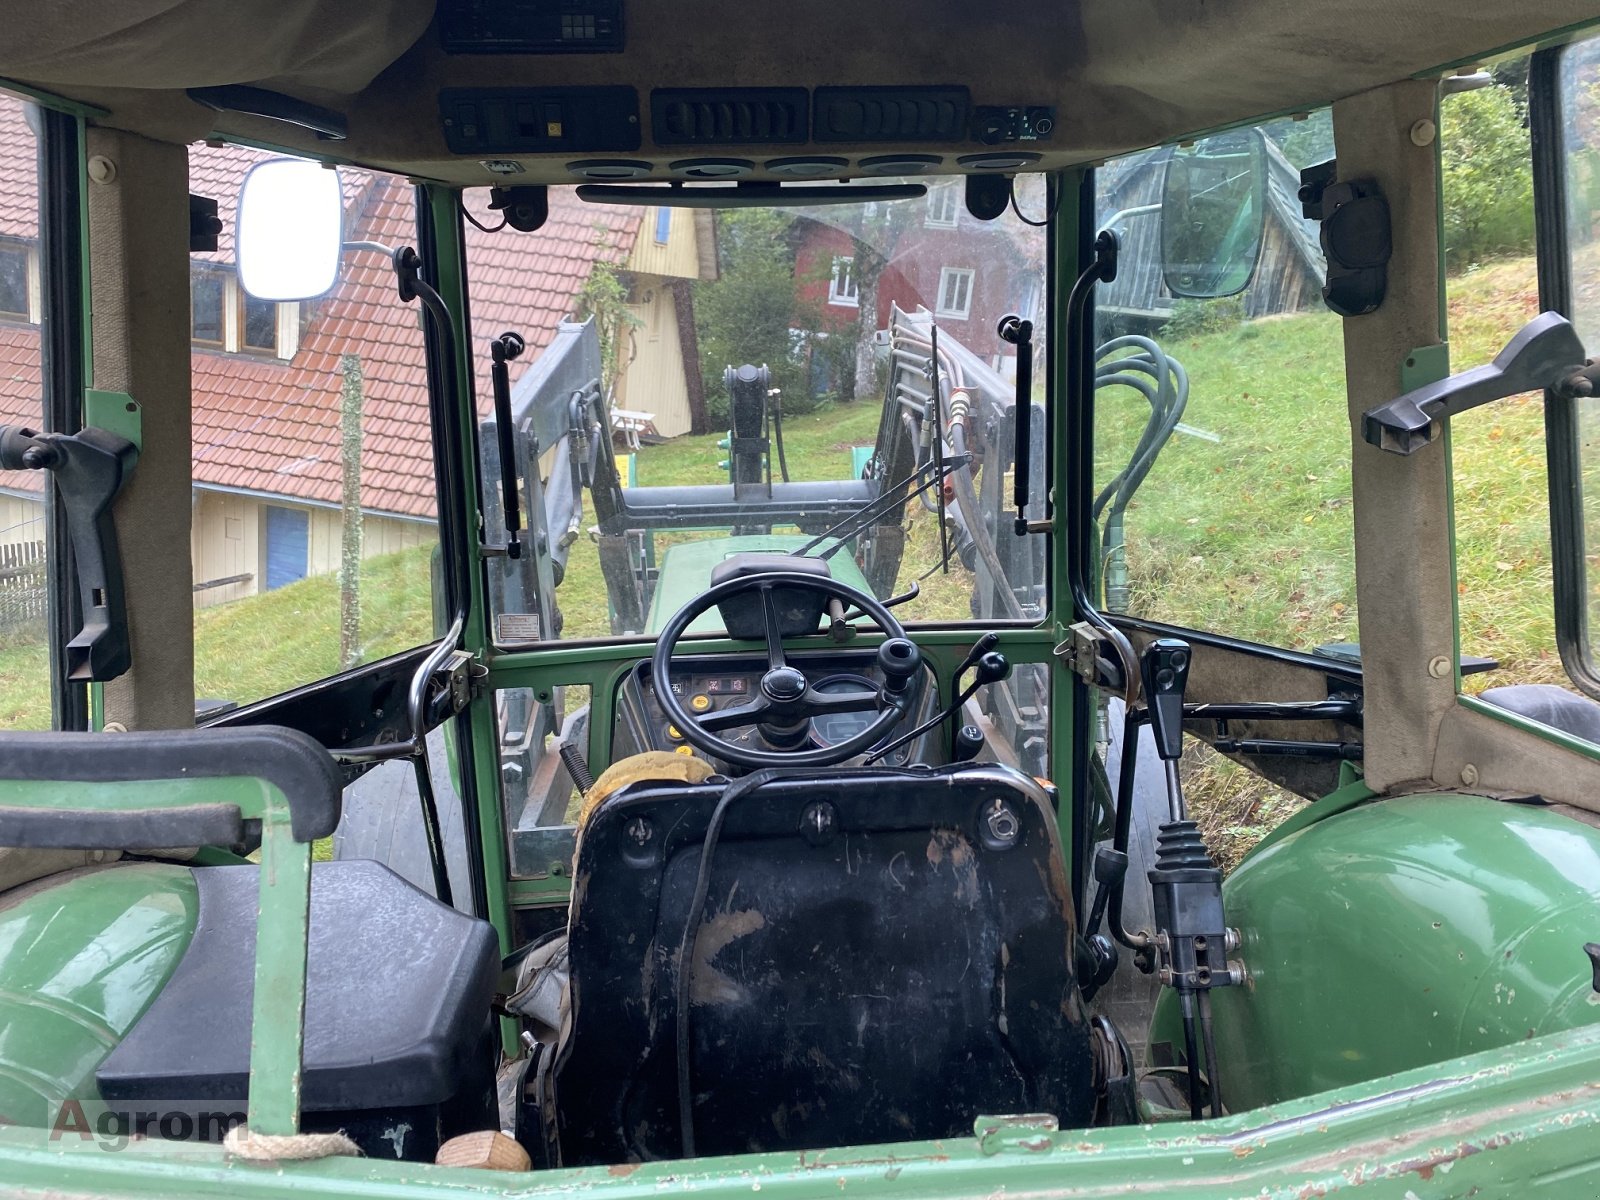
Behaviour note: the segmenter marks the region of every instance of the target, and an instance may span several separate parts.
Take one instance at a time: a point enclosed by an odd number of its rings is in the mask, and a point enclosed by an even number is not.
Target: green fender
[[[160,993],[189,945],[198,915],[196,886],[189,868],[173,864],[132,863],[72,872],[0,895],[0,1122],[49,1127],[60,1117],[63,1100],[97,1098],[93,1072]]]
[[[1301,828],[1244,860],[1224,887],[1229,923],[1241,932],[1246,984],[1212,991],[1223,1098],[1233,1112],[1294,1098],[1600,1021],[1600,998],[1584,943],[1600,940],[1600,831],[1546,808],[1460,795],[1421,795],[1375,801]],[[1183,1043],[1175,995],[1167,989],[1158,1003],[1150,1043],[1169,1042],[1181,1060]]]

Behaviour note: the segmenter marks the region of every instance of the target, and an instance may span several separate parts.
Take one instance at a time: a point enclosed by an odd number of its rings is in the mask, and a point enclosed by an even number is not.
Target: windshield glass
[[[920,592],[895,610],[902,621],[1038,620],[1045,606],[1045,539],[1014,536],[1011,507],[1017,350],[995,332],[1000,317],[1014,312],[1044,328],[1045,230],[1010,211],[989,222],[968,213],[961,179],[934,180],[923,198],[804,208],[696,209],[587,205],[569,191],[551,190],[549,222],[536,233],[495,232],[485,196],[469,195],[469,263],[490,538],[505,540],[486,342],[504,329],[519,332],[529,349],[508,366],[521,506],[532,554],[491,562],[491,590],[501,645],[563,638],[654,634],[684,604],[706,591],[716,565],[741,552],[826,554],[833,577],[883,599]],[[1033,495],[1042,479],[1044,356],[1034,349]],[[1037,222],[1047,211],[1043,178],[1017,180],[1017,209]],[[690,627],[703,633],[721,628],[715,610]]]

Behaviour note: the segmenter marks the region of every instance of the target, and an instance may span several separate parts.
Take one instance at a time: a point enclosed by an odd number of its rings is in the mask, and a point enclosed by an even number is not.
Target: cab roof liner
[[[814,119],[804,146],[791,135],[766,144],[742,136],[736,148],[755,180],[795,179],[765,169],[812,144],[858,168],[863,157],[912,150],[939,158],[933,174],[972,170],[975,151],[1024,149],[1040,156],[1019,169],[1048,170],[1097,160],[1269,114],[1303,111],[1401,79],[1436,75],[1600,21],[1593,0],[1462,6],[1455,0],[1345,0],[1310,6],[1298,0],[1222,0],[1200,6],[1171,0],[1063,0],[994,7],[977,23],[969,0],[811,0],[807,4],[751,6],[729,0],[624,1],[622,48],[591,53],[451,53],[429,0],[81,0],[68,6],[1,0],[0,78],[102,109],[96,122],[168,141],[236,138],[423,178],[470,185],[578,182],[569,164],[620,148],[569,146],[450,146],[441,97],[466,90],[566,92],[576,120],[587,92],[626,90],[635,113],[624,158],[649,165],[644,177],[669,180],[686,147],[655,140],[651,104],[661,89],[804,89],[814,102],[821,88],[965,89],[973,117],[956,141],[818,141]],[[349,137],[334,150],[310,131],[244,112],[210,112],[185,90],[239,84],[268,89],[345,117]],[[983,137],[984,114],[1007,110],[1049,113],[1048,135],[1016,144]]]

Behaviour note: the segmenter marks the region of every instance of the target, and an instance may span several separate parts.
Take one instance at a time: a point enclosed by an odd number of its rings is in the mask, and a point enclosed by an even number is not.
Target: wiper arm
[[[838,543],[816,557],[826,560],[836,553],[853,537],[891,511],[897,504],[903,505],[931,487],[942,483],[947,476],[970,463],[973,457],[971,453],[951,455],[925,480],[901,497],[897,496],[900,488],[907,487],[928,470],[928,464],[920,466],[904,479],[887,489],[879,498],[790,553],[790,557],[808,557],[817,546],[831,538],[839,538]]]

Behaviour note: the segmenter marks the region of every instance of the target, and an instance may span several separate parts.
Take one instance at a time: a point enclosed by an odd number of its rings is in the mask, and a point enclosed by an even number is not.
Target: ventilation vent
[[[807,109],[808,99],[805,89],[662,89],[651,92],[652,135],[657,145],[713,145],[805,143],[808,135]]]
[[[820,88],[815,91],[813,139],[818,142],[849,142],[854,143],[928,141],[957,142],[965,139],[970,108],[970,95],[965,87],[858,87],[854,88]]]

